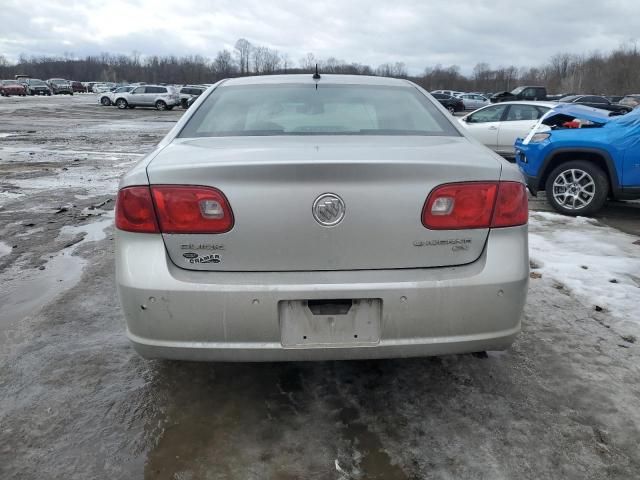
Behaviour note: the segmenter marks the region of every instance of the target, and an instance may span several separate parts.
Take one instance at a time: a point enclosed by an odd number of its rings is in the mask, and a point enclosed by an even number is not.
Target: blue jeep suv
[[[560,104],[542,117],[537,125],[525,139],[517,139],[515,145],[517,165],[525,176],[529,190],[534,195],[543,189],[549,202],[560,213],[571,215],[589,215],[600,209],[608,198],[624,200],[640,198],[640,108],[622,116],[611,116],[611,112],[578,105]]]

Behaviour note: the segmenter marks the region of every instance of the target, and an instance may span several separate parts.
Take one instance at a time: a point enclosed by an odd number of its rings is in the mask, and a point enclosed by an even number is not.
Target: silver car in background
[[[116,280],[130,341],[143,357],[211,361],[261,361],[351,359],[420,356],[506,349],[518,333],[528,285],[527,198],[523,181],[517,169],[470,138],[426,92],[409,81],[377,77],[329,75],[286,75],[238,78],[219,82],[200,97],[152,153],[122,178],[116,205]]]
[[[119,93],[113,96],[112,101],[117,107],[121,109],[137,107],[153,107],[159,110],[170,110],[180,104],[180,100],[179,95],[175,89],[170,86],[152,85],[141,85],[127,92]]]
[[[457,95],[463,102],[465,110],[475,110],[481,108],[485,106],[490,105],[489,99],[479,94],[468,93]]]

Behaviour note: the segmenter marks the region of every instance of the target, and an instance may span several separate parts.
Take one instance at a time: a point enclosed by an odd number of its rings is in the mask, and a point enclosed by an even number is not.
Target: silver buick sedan
[[[127,336],[143,357],[211,361],[262,361],[352,359],[422,356],[507,349],[518,333],[528,285],[527,196],[521,175],[513,166],[471,138],[426,91],[409,81],[376,77],[331,75],[287,75],[240,78],[218,82],[201,96],[154,151],[122,178],[116,204],[116,266],[118,291],[127,322]]]

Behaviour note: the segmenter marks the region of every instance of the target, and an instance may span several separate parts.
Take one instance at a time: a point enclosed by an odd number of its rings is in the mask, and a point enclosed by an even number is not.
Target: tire
[[[104,106],[110,106],[111,104],[111,102],[109,98],[107,97],[102,97],[100,101],[100,103]]]
[[[160,111],[166,110],[167,109],[167,105],[164,101],[160,100],[159,100],[155,102],[155,108]]]
[[[129,105],[128,108],[130,109],[134,109],[137,107],[134,105]]]
[[[69,95],[72,96],[74,95],[73,92],[70,92]]]
[[[128,103],[125,99],[121,98],[118,98],[116,102],[116,106],[120,109],[125,109],[128,107]]]
[[[181,99],[181,107],[184,109],[188,109],[188,103],[187,99]]]
[[[451,115],[454,115],[455,113],[455,108],[451,106],[449,107],[447,107],[447,109]]]
[[[606,201],[609,191],[609,184],[608,177],[602,169],[592,162],[583,160],[576,160],[564,163],[555,168],[548,177],[545,184],[546,199],[551,206],[560,213],[571,216],[590,215],[600,210]]]

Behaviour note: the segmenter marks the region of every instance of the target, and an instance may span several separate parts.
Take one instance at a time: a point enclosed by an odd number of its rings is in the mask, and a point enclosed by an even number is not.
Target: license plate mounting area
[[[380,327],[382,312],[382,299],[329,299],[327,300],[290,300],[280,301],[278,305],[280,322],[281,342],[284,348],[293,348],[361,346],[374,345],[380,342]]]

